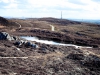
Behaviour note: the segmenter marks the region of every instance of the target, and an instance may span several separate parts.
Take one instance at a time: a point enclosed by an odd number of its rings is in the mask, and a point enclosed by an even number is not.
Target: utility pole
[[[62,10],[61,12],[61,20],[62,18]]]

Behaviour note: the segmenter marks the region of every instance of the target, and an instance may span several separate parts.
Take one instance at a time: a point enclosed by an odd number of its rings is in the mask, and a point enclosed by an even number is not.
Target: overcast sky
[[[33,18],[40,17],[51,17],[60,18],[61,16],[61,10],[62,12],[63,18],[70,19],[68,18],[77,19],[100,19],[100,0],[0,0],[0,16],[4,16],[17,17],[35,17]]]

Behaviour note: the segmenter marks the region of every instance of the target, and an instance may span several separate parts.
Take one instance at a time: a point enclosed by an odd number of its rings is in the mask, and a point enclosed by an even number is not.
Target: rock
[[[32,44],[31,47],[35,48],[39,48],[38,45],[34,44]]]
[[[20,46],[22,45],[26,47],[39,48],[39,46],[35,44],[32,44],[34,43],[27,41],[21,40],[16,42],[13,44]]]
[[[25,43],[24,40],[20,40],[21,45],[22,44]]]
[[[29,46],[35,48],[39,48],[38,45],[34,44],[30,42],[28,42],[27,41],[26,46]]]
[[[31,47],[35,47],[35,44],[32,44]]]
[[[35,45],[35,48],[39,48],[39,46],[37,45]]]
[[[17,40],[19,39],[15,36],[13,36],[14,41],[15,40]]]
[[[19,45],[25,44],[25,41],[24,40],[20,40],[20,41],[15,42],[15,45],[21,46]]]
[[[31,46],[33,44],[31,42],[27,42],[26,45],[27,46]]]
[[[19,47],[18,49],[17,47],[16,50],[20,51]]]
[[[20,46],[22,44],[18,41],[13,44]]]
[[[0,40],[11,40],[9,41],[14,40],[13,37],[12,37],[6,32],[0,32]]]

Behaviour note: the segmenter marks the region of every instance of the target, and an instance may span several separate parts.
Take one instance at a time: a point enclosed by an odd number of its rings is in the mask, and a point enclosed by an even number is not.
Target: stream
[[[72,44],[68,44],[60,43],[53,41],[46,40],[42,40],[37,37],[33,37],[25,36],[21,36],[21,38],[31,41],[35,41],[41,43],[47,44],[56,45],[69,46],[74,46],[76,48],[91,48],[93,47],[80,46],[79,46]]]

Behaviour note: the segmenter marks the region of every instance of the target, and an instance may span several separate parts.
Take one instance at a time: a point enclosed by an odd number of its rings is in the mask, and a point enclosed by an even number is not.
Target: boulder
[[[10,36],[7,32],[0,32],[0,40],[11,40],[9,41],[14,40],[14,38]]]
[[[21,40],[18,41],[17,40],[14,44],[18,46],[22,46],[22,45],[26,47],[39,48],[39,46],[29,41]]]
[[[32,44],[31,47],[35,48],[39,48],[38,45],[34,44]]]
[[[22,43],[18,41],[13,44],[20,46],[21,44]]]
[[[16,43],[14,44],[19,46],[25,44],[26,41],[22,40],[18,40],[20,41],[14,42]]]
[[[20,40],[20,43],[23,44],[24,44],[24,40]]]
[[[31,46],[33,44],[31,42],[27,42],[26,45],[27,46]]]
[[[35,44],[31,42],[27,42],[26,45],[27,46],[33,47],[34,48],[38,48],[38,45]]]
[[[14,40],[18,40],[18,37],[14,36],[12,37]]]
[[[20,48],[16,48],[16,50],[20,51]]]

